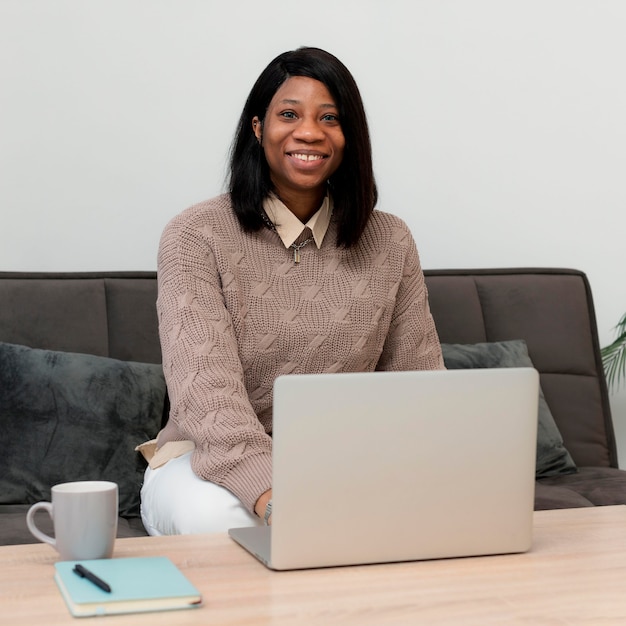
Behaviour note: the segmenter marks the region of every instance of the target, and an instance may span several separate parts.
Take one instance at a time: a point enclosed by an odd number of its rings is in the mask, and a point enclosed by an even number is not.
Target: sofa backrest
[[[156,272],[73,273],[40,273],[0,272],[0,341],[25,345],[36,348],[85,353],[132,361],[161,363],[161,355],[155,304],[157,292]]]
[[[576,269],[529,269],[425,270],[431,308],[441,341],[445,343],[472,343],[524,339],[535,367],[539,371],[542,389],[566,446],[578,466],[617,466],[617,455],[607,389],[600,352],[595,314],[590,286],[586,275]]]
[[[586,275],[573,269],[425,270],[431,308],[442,343],[472,343],[524,339],[535,367],[540,372],[543,391],[569,451],[579,466],[617,466],[617,456],[607,390],[600,354],[595,315],[590,287]],[[125,360],[157,363],[161,360],[155,304],[157,292],[155,272],[73,273],[44,273],[0,272],[0,341],[26,345],[30,347],[88,353]]]

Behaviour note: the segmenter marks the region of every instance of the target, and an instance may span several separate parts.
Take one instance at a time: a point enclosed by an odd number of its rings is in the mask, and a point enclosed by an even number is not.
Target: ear
[[[255,116],[252,121],[252,123],[253,131],[260,145],[262,142],[262,124],[261,120],[259,120],[258,116]]]

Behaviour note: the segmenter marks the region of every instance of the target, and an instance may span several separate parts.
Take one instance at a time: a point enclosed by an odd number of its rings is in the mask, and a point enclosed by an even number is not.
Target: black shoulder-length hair
[[[283,53],[270,62],[256,81],[248,97],[241,115],[230,153],[229,189],[235,213],[243,229],[249,233],[263,228],[262,209],[263,201],[272,190],[269,168],[263,151],[253,131],[252,120],[256,115],[262,123],[274,94],[287,79],[294,76],[308,77],[322,82],[335,100],[345,141],[342,163],[329,181],[334,204],[334,217],[337,222],[337,246],[350,247],[358,241],[376,204],[378,195],[373,172],[371,144],[365,111],[359,90],[353,77],[344,64],[331,54],[318,48],[302,47],[296,50]]]

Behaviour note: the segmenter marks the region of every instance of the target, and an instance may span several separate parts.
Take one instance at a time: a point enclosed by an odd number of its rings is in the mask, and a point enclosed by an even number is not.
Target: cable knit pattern
[[[244,234],[233,212],[228,194],[211,200],[191,207],[172,220],[163,232],[158,259],[158,309],[164,368],[171,404],[169,423],[159,436],[159,445],[171,440],[188,439],[195,441],[192,469],[201,477],[228,488],[252,511],[257,498],[271,486],[272,383],[280,374],[389,370],[440,369],[444,367],[438,338],[428,305],[426,289],[415,244],[408,228],[398,217],[375,210],[358,246],[346,250],[335,246],[336,230],[332,220],[320,250],[313,244],[302,248],[300,265],[293,262],[293,250],[287,250],[276,233],[268,229]],[[303,397],[303,403],[315,400]]]

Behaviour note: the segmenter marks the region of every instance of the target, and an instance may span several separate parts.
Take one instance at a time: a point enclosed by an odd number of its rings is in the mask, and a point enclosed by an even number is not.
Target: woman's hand
[[[273,490],[269,489],[260,496],[257,501],[254,508],[255,513],[263,520],[265,516],[266,507],[272,496],[272,491]],[[271,514],[268,520],[268,524],[271,524]]]

